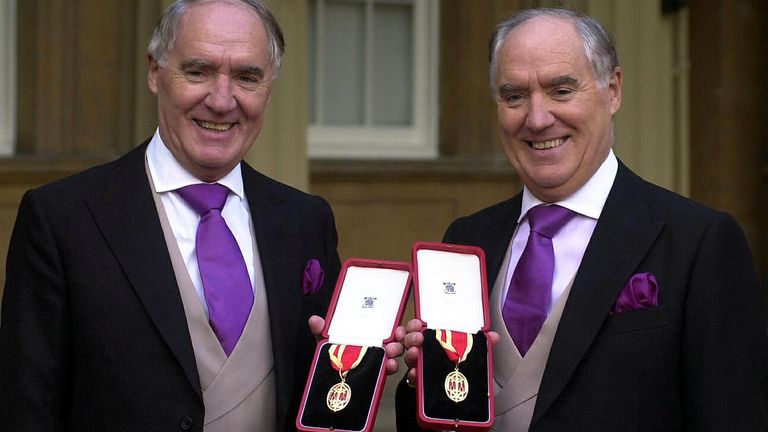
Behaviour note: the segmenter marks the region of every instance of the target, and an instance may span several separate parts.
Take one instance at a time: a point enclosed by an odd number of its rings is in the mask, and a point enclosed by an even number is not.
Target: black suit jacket
[[[22,201],[10,245],[0,335],[0,431],[59,431],[143,431],[202,430],[204,410],[195,360],[183,307],[144,165],[146,143],[116,161],[26,193]],[[243,178],[261,258],[267,294],[276,377],[278,430],[291,430],[316,341],[306,326],[311,314],[324,315],[340,266],[336,250],[337,236],[332,212],[324,200],[301,192],[270,179],[242,163]],[[314,295],[302,294],[302,275],[308,259],[318,259],[326,273],[324,289]]]
[[[618,173],[572,286],[544,372],[530,431],[768,431],[768,342],[763,295],[743,233],[732,217],[705,207],[642,180],[620,163]],[[445,242],[478,246],[486,251],[489,285],[493,287],[520,214],[522,194],[453,223],[444,237]],[[619,294],[633,273],[653,272],[659,283],[659,306],[616,315],[609,314]],[[412,392],[401,383],[398,393],[398,430],[414,429]]]

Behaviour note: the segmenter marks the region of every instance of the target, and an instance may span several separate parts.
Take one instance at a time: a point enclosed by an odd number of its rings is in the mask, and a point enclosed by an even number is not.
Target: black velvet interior
[[[369,411],[372,407],[373,398],[384,354],[384,349],[377,347],[369,347],[360,364],[347,373],[346,382],[351,387],[351,397],[348,405],[342,410],[334,412],[329,409],[326,402],[327,395],[332,386],[340,382],[339,372],[333,369],[328,353],[331,343],[326,343],[320,350],[318,362],[313,375],[304,410],[301,419],[301,423],[306,426],[311,427],[357,431],[364,430]]]
[[[487,340],[484,332],[479,332],[473,335],[473,347],[465,360],[459,364],[459,371],[466,377],[469,384],[469,390],[466,400],[457,403],[447,397],[445,390],[445,378],[455,367],[455,363],[450,360],[442,347],[436,339],[434,330],[428,329],[424,331],[423,358],[424,413],[427,417],[455,421],[463,421],[486,422],[490,418],[489,405],[488,373],[487,360]]]

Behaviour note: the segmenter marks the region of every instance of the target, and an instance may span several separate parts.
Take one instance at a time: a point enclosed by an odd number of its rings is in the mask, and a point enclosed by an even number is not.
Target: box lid
[[[411,281],[410,264],[402,262],[360,259],[348,259],[343,265],[329,309],[323,334],[331,343],[366,346],[381,346],[395,338],[395,328],[399,325],[406,302]]]
[[[420,242],[413,245],[414,280],[416,307],[416,317],[423,321],[429,329],[446,329],[472,333],[488,329],[489,322],[487,284],[485,270],[485,255],[481,248],[442,243]]]

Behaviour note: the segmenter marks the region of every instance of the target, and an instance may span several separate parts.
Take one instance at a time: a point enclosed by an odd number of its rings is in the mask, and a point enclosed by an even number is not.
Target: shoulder
[[[254,169],[246,163],[242,163],[242,170],[245,190],[249,200],[263,201],[275,204],[287,205],[287,208],[291,208],[298,212],[316,212],[328,214],[332,214],[330,206],[326,200],[319,196],[308,193],[274,179]]]
[[[479,239],[496,237],[515,227],[520,212],[521,202],[521,196],[519,194],[509,199],[492,205],[472,214],[460,217],[453,221],[446,232],[444,240],[450,242],[458,242],[465,243]]]
[[[465,224],[488,223],[498,223],[503,221],[507,221],[511,218],[516,219],[520,212],[521,200],[520,195],[511,198],[480,210],[472,214],[460,217],[453,223]]]
[[[91,198],[95,198],[102,195],[108,183],[113,182],[141,184],[149,185],[144,166],[144,156],[146,145],[141,145],[115,160],[85,170],[52,182],[28,191],[26,195],[41,200],[66,206],[69,203],[80,203]]]
[[[640,184],[647,198],[649,212],[652,218],[662,219],[668,222],[676,222],[681,224],[692,225],[706,224],[715,221],[735,220],[731,215],[727,213],[704,204],[700,202],[642,179],[640,179]]]
[[[716,232],[724,232],[743,237],[742,229],[734,217],[726,212],[713,208],[695,200],[654,184],[639,177],[623,165],[609,198],[612,207],[638,208],[647,213],[649,222],[664,223],[666,235],[692,240]],[[615,212],[628,217],[632,216],[626,209]],[[642,204],[635,207],[629,200],[639,200]]]

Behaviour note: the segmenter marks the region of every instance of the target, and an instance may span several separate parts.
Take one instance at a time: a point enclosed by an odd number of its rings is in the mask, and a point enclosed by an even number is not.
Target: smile
[[[556,139],[538,142],[534,141],[527,141],[528,145],[534,149],[539,150],[549,149],[553,148],[558,147],[563,144],[566,140],[566,138],[559,138]]]
[[[196,119],[195,123],[199,126],[205,129],[219,131],[226,131],[230,129],[234,126],[234,123],[219,123],[203,121],[197,121]]]

